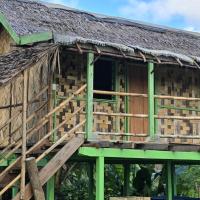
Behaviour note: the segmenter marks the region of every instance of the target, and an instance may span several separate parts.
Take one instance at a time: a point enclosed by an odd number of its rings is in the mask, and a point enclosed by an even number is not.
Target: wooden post
[[[171,161],[167,161],[167,200],[173,200],[173,184],[172,169],[172,163]]]
[[[26,163],[27,169],[29,175],[30,181],[32,187],[33,195],[35,200],[45,200],[45,197],[43,189],[39,178],[39,174],[35,158],[33,157],[29,157],[31,158],[26,159]]]
[[[55,198],[55,175],[51,177],[48,181],[46,185],[46,200],[54,200]]]
[[[148,131],[150,135],[151,139],[154,139],[155,135],[155,131],[154,116],[154,63],[150,62],[148,64],[148,108],[149,122],[148,127],[149,127]]]
[[[89,196],[89,200],[94,200],[94,196],[93,192],[94,186],[94,176],[93,169],[94,171],[94,166],[93,162],[89,162],[88,164],[89,166],[88,167],[88,171],[89,183],[88,190]]]
[[[124,185],[123,192],[123,196],[129,196],[129,191],[130,177],[130,165],[131,164],[128,163],[124,164]]]
[[[23,75],[23,99],[22,116],[22,151],[21,168],[21,177],[20,194],[20,199],[24,200],[25,186],[25,178],[26,168],[25,164],[26,156],[26,127],[27,103],[27,74],[27,70],[24,70]]]
[[[93,120],[93,85],[94,71],[94,67],[93,63],[94,59],[94,54],[92,53],[88,53],[87,56],[87,98],[86,115],[86,137],[89,141],[90,140],[92,136]]]
[[[96,161],[96,200],[104,200],[104,157],[101,157],[101,156],[97,158]]]

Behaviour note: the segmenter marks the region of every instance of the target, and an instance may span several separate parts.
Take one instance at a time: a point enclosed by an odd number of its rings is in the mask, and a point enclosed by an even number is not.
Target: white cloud
[[[170,22],[176,17],[182,18],[187,26],[189,27],[193,26],[193,30],[198,29],[199,29],[200,23],[200,0],[126,0],[126,4],[120,8],[120,12],[123,16],[136,19],[154,22],[155,23],[161,23]]]
[[[78,7],[79,1],[80,0],[46,0],[47,2],[56,4],[60,4],[71,7],[75,8]]]

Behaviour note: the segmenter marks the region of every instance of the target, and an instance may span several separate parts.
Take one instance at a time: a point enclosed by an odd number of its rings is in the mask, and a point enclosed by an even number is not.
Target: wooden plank
[[[25,166],[26,154],[26,129],[27,107],[27,88],[28,88],[27,84],[28,76],[27,71],[26,69],[23,73],[23,99],[22,116],[22,151],[21,168],[21,174],[20,191],[20,199],[22,200],[26,199],[24,198],[25,188],[25,176],[26,170]]]
[[[48,181],[51,176],[53,176],[56,172],[76,151],[84,142],[84,140],[83,136],[77,136],[79,137],[75,137],[68,142],[57,154],[49,161],[45,167],[40,170],[39,175],[42,186],[43,185]],[[30,183],[28,183],[25,188],[25,199],[28,200],[33,196]],[[14,199],[13,197],[13,200],[20,200],[20,197],[19,192]]]
[[[33,195],[35,200],[45,200],[45,197],[43,189],[39,178],[39,174],[35,158],[33,157],[29,157],[31,158],[26,159],[26,163],[27,169],[29,175],[30,181],[32,187]]]

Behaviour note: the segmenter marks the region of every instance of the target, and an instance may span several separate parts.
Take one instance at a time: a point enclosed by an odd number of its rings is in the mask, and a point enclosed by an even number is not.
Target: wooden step
[[[64,146],[61,149],[58,153],[56,153],[54,157],[48,162],[46,166],[41,169],[39,173],[39,177],[42,185],[43,185],[57,172],[59,168],[61,168],[64,163],[73,155],[84,142],[84,138],[83,135],[78,135],[78,136],[73,138]],[[25,199],[28,200],[33,196],[30,183],[28,183],[25,188]],[[20,200],[20,193],[19,193],[12,199],[15,200]]]

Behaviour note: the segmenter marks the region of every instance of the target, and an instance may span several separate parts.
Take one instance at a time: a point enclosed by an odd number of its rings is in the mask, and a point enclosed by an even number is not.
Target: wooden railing
[[[34,127],[26,131],[26,141],[31,137],[39,130],[49,122],[53,115],[54,114],[58,111],[64,107],[70,102],[74,99],[73,98],[79,94],[86,89],[86,85],[83,85],[82,87],[75,92],[69,97],[48,113],[40,119]],[[26,156],[35,152],[34,151],[41,147],[47,139],[49,139],[53,134],[53,133],[66,124],[70,120],[82,111],[85,106],[86,105],[83,105],[78,108],[59,124],[48,132],[44,136],[25,152],[25,156]],[[68,131],[56,141],[40,155],[36,158],[36,162],[38,162],[48,155],[54,149],[67,139],[74,136],[72,134],[76,133],[81,127],[85,124],[86,120],[83,120]],[[23,141],[21,137],[18,141],[14,142],[6,147],[0,152],[4,154],[0,157],[0,163],[9,158],[14,153],[22,147],[23,143]],[[13,162],[6,168],[0,173],[0,181],[2,181],[11,169],[12,169],[18,165],[22,158],[22,154]],[[5,187],[0,191],[0,196],[1,196],[21,178],[21,174],[19,174]],[[34,116],[37,111],[36,111],[30,116]],[[42,95],[44,91],[40,91],[40,95]],[[8,123],[4,124],[4,127],[9,124]],[[10,122],[15,119],[14,116],[13,118]]]
[[[154,119],[153,122],[154,124],[156,120],[162,119],[177,120],[193,120],[200,121],[200,116],[182,116],[158,115],[154,110],[154,113],[147,112],[150,114],[137,113],[139,114],[128,113],[102,112],[94,112],[93,114],[94,116],[98,115],[103,116],[111,116],[129,118],[139,118],[143,119],[152,117]],[[133,93],[120,92],[110,91],[106,91],[94,90],[93,93],[95,94],[108,95],[119,96],[136,97],[140,97],[147,98],[148,100],[148,106],[151,102],[155,103],[156,99],[165,99],[181,101],[200,101],[200,98],[188,97],[171,96],[165,95],[154,95],[152,101],[150,101],[147,94]],[[190,135],[170,134],[166,133],[162,135],[155,130],[154,128],[155,133],[153,133],[157,139],[159,137],[162,138],[175,138],[196,139],[200,139],[200,132],[199,135]],[[147,137],[151,135],[150,133],[146,134],[142,133],[141,134],[129,133],[120,133],[98,132],[98,135],[111,135],[115,136],[116,135],[120,136],[141,137]],[[175,107],[171,109],[178,109]],[[151,124],[147,125],[150,126],[150,125]]]

